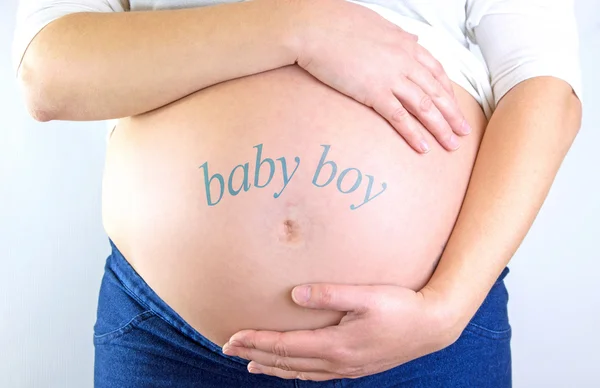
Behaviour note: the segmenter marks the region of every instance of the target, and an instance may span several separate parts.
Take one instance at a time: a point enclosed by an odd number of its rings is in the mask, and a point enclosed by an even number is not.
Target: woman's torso
[[[283,330],[315,328],[338,322],[342,313],[306,310],[293,304],[289,294],[293,286],[307,282],[370,283],[397,284],[417,289],[426,283],[452,229],[463,198],[486,121],[480,107],[468,93],[454,85],[460,106],[474,130],[462,139],[460,151],[449,153],[436,144],[427,156],[415,153],[384,119],[371,110],[321,83],[295,65],[214,85],[147,114],[121,120],[109,143],[103,186],[103,218],[106,231],[139,274],[178,313],[207,338],[222,346],[232,333],[245,328]],[[335,176],[331,179],[332,163],[336,164]],[[255,167],[262,161],[257,180]],[[218,177],[214,174],[222,175],[223,195]]]

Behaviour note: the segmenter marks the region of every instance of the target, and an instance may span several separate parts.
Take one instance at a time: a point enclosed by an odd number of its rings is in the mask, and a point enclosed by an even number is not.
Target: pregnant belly
[[[154,111],[121,120],[109,142],[103,184],[103,219],[105,230],[135,269],[163,300],[208,339],[222,346],[234,332],[244,328],[279,330],[310,329],[338,323],[341,312],[315,311],[296,306],[289,295],[293,286],[308,282],[326,282],[360,284],[396,284],[416,289],[428,282],[459,213],[486,120],[474,98],[455,85],[457,98],[474,131],[462,140],[460,150],[451,153],[444,150],[427,134],[432,151],[424,156],[414,152],[386,121],[372,110],[326,86],[295,65],[211,86]]]

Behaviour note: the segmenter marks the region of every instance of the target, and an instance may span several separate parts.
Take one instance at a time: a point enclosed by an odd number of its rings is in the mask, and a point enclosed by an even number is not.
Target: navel
[[[280,242],[292,244],[297,244],[301,242],[303,238],[302,235],[302,230],[299,223],[293,219],[287,218],[279,225],[280,230],[278,234]]]

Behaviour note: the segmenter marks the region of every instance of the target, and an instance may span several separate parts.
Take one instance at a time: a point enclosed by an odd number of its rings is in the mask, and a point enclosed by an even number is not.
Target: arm
[[[578,36],[573,2],[566,0],[484,0],[468,0],[468,22],[470,38],[478,44],[488,66],[497,106],[484,135],[461,211],[440,262],[426,288],[442,295],[444,313],[461,331],[475,313],[498,276],[520,245],[540,209],[561,164],[579,129],[581,120],[581,87]]]
[[[80,11],[62,16],[46,25],[30,43],[20,63],[19,77],[24,90],[29,111],[36,120],[101,120],[135,115],[160,107],[205,87],[224,81],[292,64],[296,59],[284,12],[288,12],[284,0],[244,2],[188,9],[128,12],[113,12],[97,1],[92,2],[100,12],[78,12],[91,9],[90,4],[73,6]]]
[[[214,84],[294,64],[298,65],[325,84],[379,112],[417,152],[428,152],[421,122],[447,150],[457,149],[455,134],[467,135],[470,130],[453,97],[451,84],[441,65],[417,43],[415,37],[366,7],[343,0],[257,0],[187,9],[125,12],[127,0],[26,0],[21,3],[14,45],[13,63],[23,85],[29,111],[37,120],[104,120],[136,115],[158,108]]]
[[[426,287],[443,296],[447,310],[446,317],[450,317],[461,332],[481,304],[498,276],[520,245],[540,209],[560,166],[580,127],[582,105],[567,83],[554,77],[535,77],[522,82],[509,91],[499,103],[486,129],[463,205],[454,229],[436,270]]]

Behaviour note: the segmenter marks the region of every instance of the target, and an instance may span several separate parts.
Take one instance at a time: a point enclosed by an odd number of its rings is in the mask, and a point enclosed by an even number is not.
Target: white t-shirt
[[[582,97],[581,74],[579,60],[579,42],[573,0],[353,0],[353,2],[368,7],[406,30],[419,36],[419,42],[439,60],[451,79],[469,91],[478,101],[489,118],[497,102],[513,87],[520,82],[536,76],[554,76],[569,83],[578,97]],[[20,0],[13,46],[13,69],[16,77],[23,56],[30,42],[44,26],[62,16],[78,12],[128,12],[199,7],[245,0]],[[486,63],[481,63],[469,49],[470,44],[477,44]],[[108,124],[111,129],[116,120],[109,120]]]

